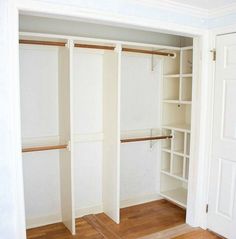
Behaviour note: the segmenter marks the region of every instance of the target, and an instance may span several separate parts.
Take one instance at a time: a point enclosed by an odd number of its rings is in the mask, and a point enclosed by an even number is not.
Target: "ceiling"
[[[196,7],[198,7],[210,10],[212,9],[219,8],[232,3],[236,3],[236,0],[171,0],[174,2],[180,3]]]

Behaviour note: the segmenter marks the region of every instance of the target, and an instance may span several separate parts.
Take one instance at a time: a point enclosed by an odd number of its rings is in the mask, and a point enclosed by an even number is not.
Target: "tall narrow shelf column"
[[[161,195],[171,201],[185,208],[187,205],[187,199],[188,177],[190,154],[189,150],[190,146],[191,122],[191,112],[192,90],[192,54],[193,46],[188,47],[184,47],[177,50],[176,49],[177,59],[165,59],[164,62],[163,90],[162,109],[162,128],[163,134],[170,133],[171,131],[173,138],[162,143],[162,154],[161,188]]]

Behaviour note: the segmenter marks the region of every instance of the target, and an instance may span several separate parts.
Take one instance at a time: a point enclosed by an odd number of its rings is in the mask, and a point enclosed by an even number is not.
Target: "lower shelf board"
[[[177,188],[177,189],[166,191],[161,192],[161,196],[162,196],[167,199],[181,206],[182,207],[186,208],[187,202],[187,190],[184,188]]]

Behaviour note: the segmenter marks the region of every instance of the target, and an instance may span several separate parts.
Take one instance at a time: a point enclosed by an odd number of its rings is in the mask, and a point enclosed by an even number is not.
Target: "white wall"
[[[25,45],[20,45],[20,76],[21,102],[22,142],[24,146],[57,144],[59,137],[58,120],[59,116],[58,93],[58,49],[54,47]],[[60,182],[59,151],[47,151],[43,152],[23,153],[23,164],[25,201],[26,222],[28,226],[37,226],[46,222],[56,222],[61,219]]]
[[[161,67],[161,59],[154,56],[153,63],[150,55],[123,53],[121,62],[121,131],[124,138],[137,136],[137,137],[150,135],[152,129],[156,129],[160,128],[160,93]],[[158,198],[160,178],[160,150],[159,146],[160,142],[156,142],[151,149],[150,146],[150,142],[138,142],[134,143],[126,143],[121,145],[121,206],[125,206],[150,200],[154,200]]]
[[[103,61],[103,51],[86,50],[80,49],[75,49],[74,56],[74,118],[75,137],[77,141],[75,145],[75,204],[77,217],[90,212],[98,212],[102,210],[102,130],[102,118],[103,112],[102,101]]]

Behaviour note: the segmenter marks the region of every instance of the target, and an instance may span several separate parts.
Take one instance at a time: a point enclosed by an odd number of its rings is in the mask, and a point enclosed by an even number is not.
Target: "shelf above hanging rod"
[[[50,41],[32,40],[20,39],[19,42],[21,44],[25,44],[40,45],[56,46],[60,46],[64,47],[66,46],[66,42],[62,42]]]
[[[50,150],[61,149],[65,149],[69,146],[65,144],[66,145],[62,145],[46,146],[38,146],[26,148],[22,148],[22,151],[23,153],[28,152],[43,151]]]
[[[120,142],[123,143],[135,142],[144,141],[158,140],[165,139],[170,139],[174,136],[169,135],[171,136],[161,136],[145,137],[137,138],[121,139]]]

